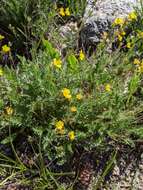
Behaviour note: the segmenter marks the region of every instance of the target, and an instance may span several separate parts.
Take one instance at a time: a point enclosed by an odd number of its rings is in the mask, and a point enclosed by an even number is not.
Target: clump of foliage
[[[134,95],[134,94],[140,83],[140,79],[141,75],[134,71],[134,65],[127,61],[128,56],[125,59],[122,53],[116,52],[112,56],[102,49],[94,57],[90,59],[91,64],[88,63],[83,52],[81,51],[78,58],[72,53],[69,54],[63,62],[57,50],[55,50],[49,42],[44,40],[43,44],[45,48],[44,51],[40,51],[32,61],[28,61],[24,58],[21,58],[21,63],[17,71],[5,68],[1,77],[1,88],[3,93],[1,95],[1,128],[8,127],[19,130],[28,128],[34,132],[38,137],[42,139],[42,150],[47,153],[48,157],[52,159],[57,158],[57,161],[63,162],[67,161],[69,156],[74,152],[76,145],[84,143],[84,148],[90,150],[91,148],[105,144],[106,136],[109,136],[113,139],[123,139],[130,140],[130,136],[132,132],[140,132],[141,128],[135,128],[135,118],[134,107],[138,105],[140,107],[140,99]],[[125,92],[125,77],[128,72],[132,72],[132,75],[127,92]],[[110,67],[108,63],[112,63]]]
[[[13,61],[15,64],[18,62],[17,55],[23,55],[27,57],[27,58],[31,58],[30,49],[31,48],[34,41],[38,41],[40,37],[40,34],[38,33],[39,29],[39,25],[42,21],[44,25],[44,23],[49,17],[51,9],[52,11],[53,4],[49,1],[33,1],[25,0],[27,1],[21,0],[17,1],[17,0],[4,1],[2,0],[0,3],[0,33],[6,37],[0,45],[4,45],[5,43],[9,44],[12,48],[11,50]],[[1,62],[4,64],[9,61],[11,65],[11,60],[4,61],[6,60],[1,58]],[[41,27],[41,32],[43,35],[43,31]],[[46,10],[45,3],[48,8]],[[47,28],[46,24],[45,22],[45,28],[43,29]]]
[[[86,150],[89,151],[96,147],[106,149],[107,142],[109,138],[116,141],[133,145],[136,139],[143,138],[142,119],[143,101],[142,97],[143,93],[142,82],[143,65],[142,54],[142,39],[143,37],[141,12],[138,13],[134,12],[130,14],[126,21],[119,18],[113,23],[114,27],[114,39],[110,38],[107,33],[103,33],[103,37],[95,52],[91,57],[87,57],[81,48],[78,53],[73,50],[68,51],[64,58],[56,47],[55,41],[48,40],[58,36],[48,37],[44,38],[46,29],[50,33],[50,29],[53,29],[57,23],[53,22],[56,15],[64,20],[73,16],[82,15],[86,1],[57,1],[53,2],[46,0],[33,1],[14,0],[10,1],[2,1],[3,5],[0,9],[0,22],[1,26],[0,45],[1,49],[0,53],[2,61],[4,59],[6,63],[10,59],[10,64],[14,62],[14,53],[20,62],[16,69],[0,66],[0,86],[1,90],[0,99],[0,130],[6,132],[0,136],[0,142],[4,144],[9,142],[13,145],[19,134],[25,134],[27,137],[34,136],[40,147],[40,154],[48,157],[49,160],[60,165],[68,163],[78,147],[82,147]],[[116,39],[120,47],[111,52],[108,51],[109,45]],[[45,168],[44,174],[49,176],[48,172]],[[30,53],[30,60],[25,55]],[[37,41],[33,40],[36,35]],[[79,8],[81,3],[83,8]],[[46,25],[47,19],[49,26]],[[49,8],[45,8],[47,4]]]
[[[57,2],[56,2],[58,7],[60,8],[61,7],[66,8],[68,7],[72,14],[75,18],[76,19],[81,18],[83,16],[85,8],[86,8],[86,4],[87,4],[86,0],[78,0],[80,1],[72,0],[57,0]]]

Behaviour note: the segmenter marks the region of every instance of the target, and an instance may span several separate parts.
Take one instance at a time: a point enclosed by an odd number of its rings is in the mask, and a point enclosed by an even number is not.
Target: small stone
[[[120,174],[120,170],[118,166],[116,165],[114,168],[113,173],[111,173],[115,176],[119,176]]]
[[[143,160],[143,152],[141,155],[141,160]]]
[[[127,182],[126,183],[125,181],[121,183],[120,186],[122,188],[130,188],[131,185]]]
[[[138,187],[138,190],[143,190],[143,186],[142,185]]]
[[[143,165],[139,165],[139,169],[143,171]]]
[[[142,176],[140,173],[139,178],[143,183],[143,175]]]
[[[131,172],[130,175],[132,177],[134,177],[135,173],[133,172]]]

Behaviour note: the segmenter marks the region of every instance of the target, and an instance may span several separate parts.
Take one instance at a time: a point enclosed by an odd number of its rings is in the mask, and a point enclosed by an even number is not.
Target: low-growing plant
[[[17,70],[5,68],[1,76],[0,86],[2,90],[0,107],[1,111],[1,118],[0,122],[1,130],[10,128],[14,137],[18,131],[23,131],[30,130],[41,140],[42,150],[51,160],[55,160],[57,163],[62,164],[68,161],[78,145],[82,147],[83,143],[85,149],[90,150],[95,147],[103,145],[106,141],[107,136],[111,137],[112,139],[126,141],[130,140],[130,135],[137,132],[139,135],[139,128],[135,126],[135,105],[141,107],[141,104],[138,97],[134,96],[136,90],[140,83],[141,76],[134,71],[134,65],[126,60],[123,53],[116,52],[111,55],[104,50],[99,48],[95,56],[87,60],[82,50],[79,54],[79,56],[75,56],[74,53],[70,53],[63,61],[57,50],[47,41],[43,39],[43,45],[44,51],[40,51],[32,61],[28,61],[23,57],[20,58],[21,62]],[[128,88],[125,92],[125,76],[129,72],[134,73]]]
[[[70,14],[71,16],[72,14],[75,18],[76,19],[83,17],[87,2],[86,0],[77,0],[79,1],[73,0],[63,0],[65,1],[61,0],[57,0],[57,3],[58,7],[62,7],[64,8],[63,11],[65,10],[65,17],[66,15],[66,8],[69,8]]]
[[[110,39],[110,34],[104,33],[103,38],[91,57],[87,56],[82,48],[77,54],[71,47],[64,58],[56,47],[60,40],[56,41],[57,36],[53,36],[57,31],[50,36],[50,29],[55,26],[52,22],[56,15],[62,16],[62,19],[70,18],[72,13],[75,17],[83,11],[79,6],[81,2],[85,7],[85,1],[66,1],[65,4],[60,4],[61,8],[60,13],[56,6],[50,13],[52,3],[49,1],[40,0],[31,5],[39,7],[31,13],[29,9],[29,4],[22,4],[32,2],[11,0],[5,3],[2,9],[6,19],[5,24],[0,17],[3,29],[13,36],[12,42],[15,36],[16,39],[15,47],[6,41],[3,35],[0,35],[1,57],[7,59],[7,56],[13,63],[13,52],[18,53],[18,49],[21,48],[21,40],[25,43],[30,39],[27,35],[31,35],[31,31],[38,36],[38,42],[31,42],[31,48],[27,50],[31,57],[30,60],[23,56],[16,55],[19,61],[19,65],[16,69],[5,67],[0,67],[0,86],[1,90],[0,99],[0,131],[1,129],[0,142],[4,144],[10,143],[15,154],[20,170],[28,170],[18,156],[14,146],[19,138],[23,135],[29,139],[35,137],[35,146],[38,153],[39,163],[38,167],[40,176],[37,180],[37,189],[55,188],[64,189],[66,188],[60,185],[52,170],[44,165],[44,158],[47,157],[49,162],[57,165],[63,165],[70,162],[74,154],[81,148],[88,152],[98,147],[104,150],[109,141],[121,142],[127,144],[134,145],[134,140],[143,138],[142,119],[142,113],[143,109],[142,98],[143,93],[142,84],[143,63],[142,56],[142,20],[140,13],[132,12],[124,23],[121,18],[117,18],[113,23],[114,29],[114,35]],[[98,182],[95,186],[97,188],[101,184],[107,173],[111,168],[117,153],[115,153],[114,159],[108,163],[106,168]],[[49,4],[48,23],[52,23],[48,30],[45,23],[47,16],[45,16],[46,11],[45,4]],[[109,51],[109,45],[116,40],[118,45],[114,51]],[[49,32],[48,41],[43,37],[46,30]],[[7,27],[10,23],[16,28],[14,29]],[[7,157],[0,155],[2,159],[4,158],[9,161]],[[30,27],[29,30],[24,31],[25,27]],[[68,169],[72,170],[71,162]],[[65,17],[62,11],[67,11]],[[55,0],[54,5],[59,2]]]
[[[31,58],[30,50],[34,42],[38,42],[40,38],[41,32],[43,36],[43,33],[47,31],[46,30],[48,27],[47,21],[51,15],[53,10],[53,3],[50,2],[52,1],[44,0],[40,0],[36,1],[26,0],[27,1],[21,0],[10,0],[6,1],[2,0],[0,3],[0,33],[4,38],[0,40],[0,47],[1,49],[2,45],[9,44],[10,47],[11,45],[11,53],[13,61],[10,59],[6,57],[1,57],[1,62],[4,64],[11,63],[12,62],[16,64],[18,63],[17,55],[23,55],[28,58]],[[39,25],[41,25],[40,29],[40,33],[39,30]]]

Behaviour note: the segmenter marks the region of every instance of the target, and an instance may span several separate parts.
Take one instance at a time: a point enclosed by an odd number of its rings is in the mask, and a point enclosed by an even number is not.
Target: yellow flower
[[[4,36],[0,34],[0,41],[4,39]]]
[[[0,70],[0,77],[3,76],[3,71],[1,67]]]
[[[141,30],[138,34],[138,37],[143,38],[143,32]]]
[[[79,58],[82,62],[85,58],[85,55],[83,51],[81,50],[80,49],[79,56]]]
[[[70,90],[66,88],[65,87],[62,91],[64,97],[70,100],[71,98]]]
[[[126,35],[125,31],[121,30],[123,31],[115,31],[115,34],[120,42],[122,41],[124,36]]]
[[[57,133],[61,135],[65,134],[64,123],[64,122],[60,120],[58,121],[57,121],[55,125]]]
[[[118,39],[120,42],[124,39],[123,38],[119,33],[118,38]]]
[[[6,46],[8,45],[3,45],[2,47],[2,51],[3,53],[7,53],[10,52],[10,47]]]
[[[54,58],[53,63],[54,66],[58,68],[61,68],[62,64],[62,63],[61,59],[58,59]]]
[[[12,115],[13,113],[13,108],[11,107],[7,107],[5,108],[7,115]]]
[[[113,25],[116,25],[114,26],[118,25],[122,26],[125,22],[126,21],[122,18],[116,18],[114,21]]]
[[[128,20],[130,21],[135,20],[137,20],[137,14],[135,12],[131,12],[128,16]]]
[[[78,93],[76,96],[76,99],[81,100],[83,98],[82,94]]]
[[[73,105],[70,109],[71,112],[77,112],[77,108],[74,106]]]
[[[139,72],[143,73],[143,61],[140,66],[138,68]]]
[[[126,46],[129,50],[131,47],[131,43],[129,41]]]
[[[112,91],[111,90],[111,85],[110,84],[106,84],[105,86],[105,90],[108,92]]]
[[[126,35],[126,32],[125,31],[121,31],[121,35],[124,36]]]
[[[55,125],[57,131],[58,130],[63,130],[64,128],[64,122],[60,120],[58,121],[57,121]]]
[[[135,58],[133,63],[136,65],[140,65],[140,63],[141,63],[139,59]]]
[[[74,131],[70,131],[68,134],[69,139],[72,141],[75,139],[75,135]]]
[[[62,16],[65,16],[64,8],[62,6],[59,10],[59,14]]]
[[[69,8],[66,8],[65,11],[65,15],[70,16],[70,12]]]

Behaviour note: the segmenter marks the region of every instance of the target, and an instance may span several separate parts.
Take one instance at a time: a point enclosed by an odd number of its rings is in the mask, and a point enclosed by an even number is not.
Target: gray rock
[[[140,164],[139,167],[140,170],[143,171],[143,164]]]
[[[61,37],[66,39],[71,37],[72,35],[76,35],[75,34],[78,30],[77,23],[75,22],[69,22],[71,23],[67,23],[66,25],[61,26],[59,30]]]
[[[91,45],[93,45],[99,42],[104,31],[109,31],[111,27],[111,22],[112,24],[114,20],[119,17],[125,18],[130,12],[134,11],[135,6],[136,7],[139,7],[139,1],[141,0],[87,0],[87,5],[84,16],[83,21],[83,26],[81,30],[80,37],[81,44],[85,46],[84,47]]]

